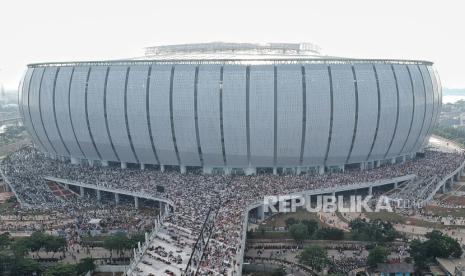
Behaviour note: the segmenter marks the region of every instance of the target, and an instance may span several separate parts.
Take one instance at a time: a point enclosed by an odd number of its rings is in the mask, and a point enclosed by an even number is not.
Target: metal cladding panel
[[[317,165],[323,165],[325,158],[327,148],[331,114],[330,83],[328,69],[328,65],[306,65],[305,68],[306,92],[306,132],[304,148],[304,153],[302,165],[310,166]]]
[[[201,166],[196,136],[194,105],[195,66],[189,65],[180,65],[175,67],[173,83],[172,99],[173,109],[173,122],[174,126],[176,143],[178,150],[181,165],[194,166]]]
[[[408,72],[404,65],[393,65],[393,67],[397,81],[398,88],[399,92],[399,114],[397,128],[391,147],[386,157],[395,157],[399,155],[406,140],[408,136],[412,118],[413,112],[413,94],[410,80]]]
[[[410,70],[413,85],[414,97],[414,112],[413,121],[410,134],[408,138],[405,146],[403,152],[405,154],[409,154],[414,151],[414,147],[419,138],[422,129],[424,117],[425,107],[425,100],[423,83],[419,69],[416,65],[407,65]]]
[[[22,99],[21,104],[20,102],[23,111],[22,115],[23,117],[23,121],[24,125],[33,138],[35,137],[35,133],[33,133],[32,125],[30,120],[29,105],[29,95],[30,87],[34,69],[29,68],[26,73],[25,77],[24,78],[22,89]],[[35,140],[34,140],[35,144],[40,147],[40,145],[37,140]]]
[[[302,70],[301,66],[293,65],[282,65],[277,67],[277,166],[296,166],[300,164],[300,156],[301,148],[303,112],[302,75]]]
[[[222,92],[223,108],[223,122],[224,142],[227,165],[233,167],[244,167],[248,166],[247,147],[247,114],[246,83],[246,66],[234,65],[225,65],[223,69],[223,88]]]
[[[198,127],[199,131],[200,144],[202,151],[202,155],[205,166],[210,166],[214,165],[219,166],[224,166],[223,157],[223,153],[221,140],[220,115],[220,72],[221,66],[214,65],[199,66],[198,78],[197,99]]]
[[[28,118],[29,114],[27,108],[26,102],[25,102],[27,99],[27,95],[29,88],[30,81],[32,77],[32,74],[34,69],[30,68],[28,68],[24,75],[22,80],[20,89],[18,95],[19,93],[19,99],[18,103],[24,125],[26,126],[26,121]]]
[[[57,77],[55,89],[55,109],[58,128],[62,136],[64,142],[70,153],[72,157],[80,158],[84,158],[76,139],[74,132],[75,133],[71,119],[70,106],[70,86],[71,80],[73,73],[74,67],[61,67]]]
[[[45,68],[36,68],[31,80],[29,92],[29,109],[31,120],[33,136],[38,143],[43,146],[45,151],[54,154],[55,152],[52,146],[49,142],[44,129],[42,122],[42,118],[40,112],[40,99],[39,99],[42,87],[43,76],[45,72]]]
[[[150,80],[149,97],[149,116],[153,139],[159,160],[161,164],[172,165],[178,165],[177,159],[174,146],[171,128],[170,109],[170,82],[172,66],[168,65],[153,65],[152,68]]]
[[[440,115],[442,107],[442,94],[443,96],[442,89],[442,85],[440,77],[435,69],[433,67],[434,74],[435,72],[435,77],[437,82],[438,88],[439,97],[438,108],[438,116]]]
[[[433,91],[433,106],[434,104],[433,110],[433,114],[430,132],[430,135],[434,127],[437,122],[437,120],[439,113],[440,105],[442,100],[440,97],[438,89],[438,83],[432,66],[427,66],[428,73],[432,83]]]
[[[98,160],[99,156],[95,150],[90,134],[86,114],[86,102],[85,98],[87,82],[87,78],[89,70],[89,67],[75,67],[75,69],[71,83],[70,100],[71,120],[72,118],[75,133],[79,144],[86,158],[92,160]]]
[[[105,107],[104,105],[105,83],[108,67],[102,66],[94,66],[90,73],[88,83],[87,102],[89,126],[94,139],[95,145],[103,160],[110,161],[118,161],[118,160],[111,146],[111,142],[108,135],[106,122],[105,119]]]
[[[353,163],[365,161],[367,158],[371,148],[375,134],[377,124],[378,106],[378,98],[376,78],[372,64],[356,64],[354,67],[357,83],[358,99],[358,115],[357,128],[353,147],[350,158],[348,163]]]
[[[397,107],[397,92],[395,78],[391,66],[386,64],[376,64],[375,66],[378,78],[380,99],[379,120],[378,130],[371,154],[369,158],[371,160],[383,160],[388,150],[396,127]]]
[[[129,68],[125,66],[111,66],[109,72],[107,82],[107,91],[106,102],[107,118],[110,135],[116,152],[121,162],[137,163],[131,148],[126,125],[125,104],[125,92],[127,69]]]
[[[418,141],[414,148],[415,152],[420,150],[420,149],[424,144],[425,140],[429,133],[430,127],[432,122],[433,110],[433,92],[434,94],[432,83],[427,68],[423,65],[419,65],[419,67],[424,85],[424,90],[426,99],[425,112],[425,116],[423,125],[421,133]]]
[[[274,165],[274,93],[274,66],[261,65],[259,66],[254,66],[250,68],[249,110],[250,132],[250,159],[252,167],[270,167]]]
[[[127,108],[128,124],[134,149],[138,158],[141,163],[152,164],[157,164],[156,156],[152,148],[152,146],[147,116],[147,82],[149,67],[147,66],[132,66],[129,72],[127,88]],[[166,131],[170,131],[169,127]]]
[[[55,80],[57,73],[58,67],[49,67],[46,68],[42,82],[42,88],[40,96],[41,106],[42,119],[45,130],[47,135],[57,154],[61,156],[67,156],[69,155],[63,143],[57,128],[54,111],[53,105],[54,97],[54,88]]]
[[[430,73],[431,78],[433,81],[433,86],[435,93],[436,106],[435,111],[434,125],[433,126],[437,123],[441,110],[442,104],[442,89],[441,84],[436,71],[432,66],[428,67],[428,69]]]
[[[333,92],[333,121],[331,139],[326,165],[336,165],[345,163],[351,147],[355,124],[356,109],[355,90],[353,74],[350,65],[331,65],[332,82]]]

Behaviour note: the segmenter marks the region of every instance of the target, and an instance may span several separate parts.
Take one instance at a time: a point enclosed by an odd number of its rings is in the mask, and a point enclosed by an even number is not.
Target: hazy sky
[[[144,47],[163,44],[218,41],[239,42],[313,42],[321,46],[325,54],[352,57],[424,59],[435,62],[445,87],[465,88],[465,4],[463,0],[438,1],[426,0],[387,0],[303,1],[205,0],[182,1],[102,0],[29,0],[1,0],[0,5],[0,80],[7,88],[16,88],[27,63],[54,61],[109,59],[142,56]]]

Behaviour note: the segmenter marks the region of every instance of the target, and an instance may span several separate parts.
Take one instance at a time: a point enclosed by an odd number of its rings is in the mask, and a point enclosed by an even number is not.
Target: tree
[[[106,236],[103,241],[103,248],[104,248],[110,251],[110,259],[112,259],[113,250],[119,253],[123,251],[124,250],[132,248],[132,244],[130,239],[123,233],[117,233],[113,235]]]
[[[308,246],[303,249],[303,250],[297,257],[298,261],[302,264],[310,267],[317,271],[322,271],[324,267],[328,265],[330,261],[324,248],[317,246]]]
[[[305,240],[308,236],[308,233],[307,226],[301,223],[291,225],[289,230],[290,234],[291,234],[292,238],[298,242]]]
[[[428,263],[434,262],[437,257],[442,258],[459,258],[463,252],[461,247],[457,240],[450,237],[437,230],[433,230],[433,231],[426,234],[425,236],[427,240],[423,242],[419,240],[413,240],[410,244],[410,256],[414,259],[415,265],[419,268],[425,268]]]
[[[76,266],[76,270],[78,275],[81,275],[86,273],[89,271],[93,271],[95,268],[94,260],[91,258],[82,258]]]
[[[276,268],[278,269],[274,269],[271,274],[271,276],[285,276],[286,274],[286,272],[284,268]]]
[[[71,264],[61,263],[59,263],[47,269],[44,274],[46,276],[77,276],[76,266]]]
[[[309,220],[303,220],[302,223],[307,226],[308,234],[310,236],[312,236],[318,229],[319,225],[317,221],[313,219]]]
[[[318,239],[327,240],[340,240],[344,239],[344,234],[343,230],[336,228],[330,227],[325,228],[320,229],[316,232],[316,236]]]
[[[290,226],[291,226],[298,223],[298,222],[295,218],[291,217],[289,219],[288,217],[285,221],[286,226],[289,230]]]
[[[369,266],[374,266],[378,264],[379,263],[384,263],[386,262],[389,255],[389,251],[384,247],[380,246],[376,246],[375,248],[369,251],[369,256],[368,254],[367,262]]]
[[[383,221],[379,219],[370,220],[370,222],[358,218],[349,222],[349,226],[352,230],[353,235],[354,239],[359,240],[371,241],[382,242],[389,242],[394,240],[401,235],[398,233],[390,222]]]

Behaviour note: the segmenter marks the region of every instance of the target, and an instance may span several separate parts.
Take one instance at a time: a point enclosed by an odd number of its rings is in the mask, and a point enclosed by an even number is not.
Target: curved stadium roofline
[[[26,65],[30,68],[47,67],[61,66],[59,67],[72,66],[99,66],[122,65],[140,65],[163,64],[227,64],[250,65],[273,64],[343,64],[366,63],[393,64],[410,64],[433,65],[432,61],[418,60],[396,59],[368,59],[346,58],[332,58],[322,57],[320,58],[271,58],[235,59],[147,59],[141,60],[127,59],[115,60],[93,61],[76,61],[54,62],[33,63]]]

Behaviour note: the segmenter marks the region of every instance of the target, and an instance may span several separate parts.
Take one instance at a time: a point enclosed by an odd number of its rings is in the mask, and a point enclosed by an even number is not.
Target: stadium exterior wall
[[[53,157],[61,157],[106,164],[110,162],[202,167],[208,171],[214,168],[241,168],[253,171],[257,168],[321,168],[356,163],[364,164],[412,155],[422,150],[440,113],[442,92],[439,77],[430,62],[417,61],[316,59],[312,60],[276,60],[261,63],[229,61],[133,61],[30,64],[20,85],[20,111],[25,125],[39,149]]]

